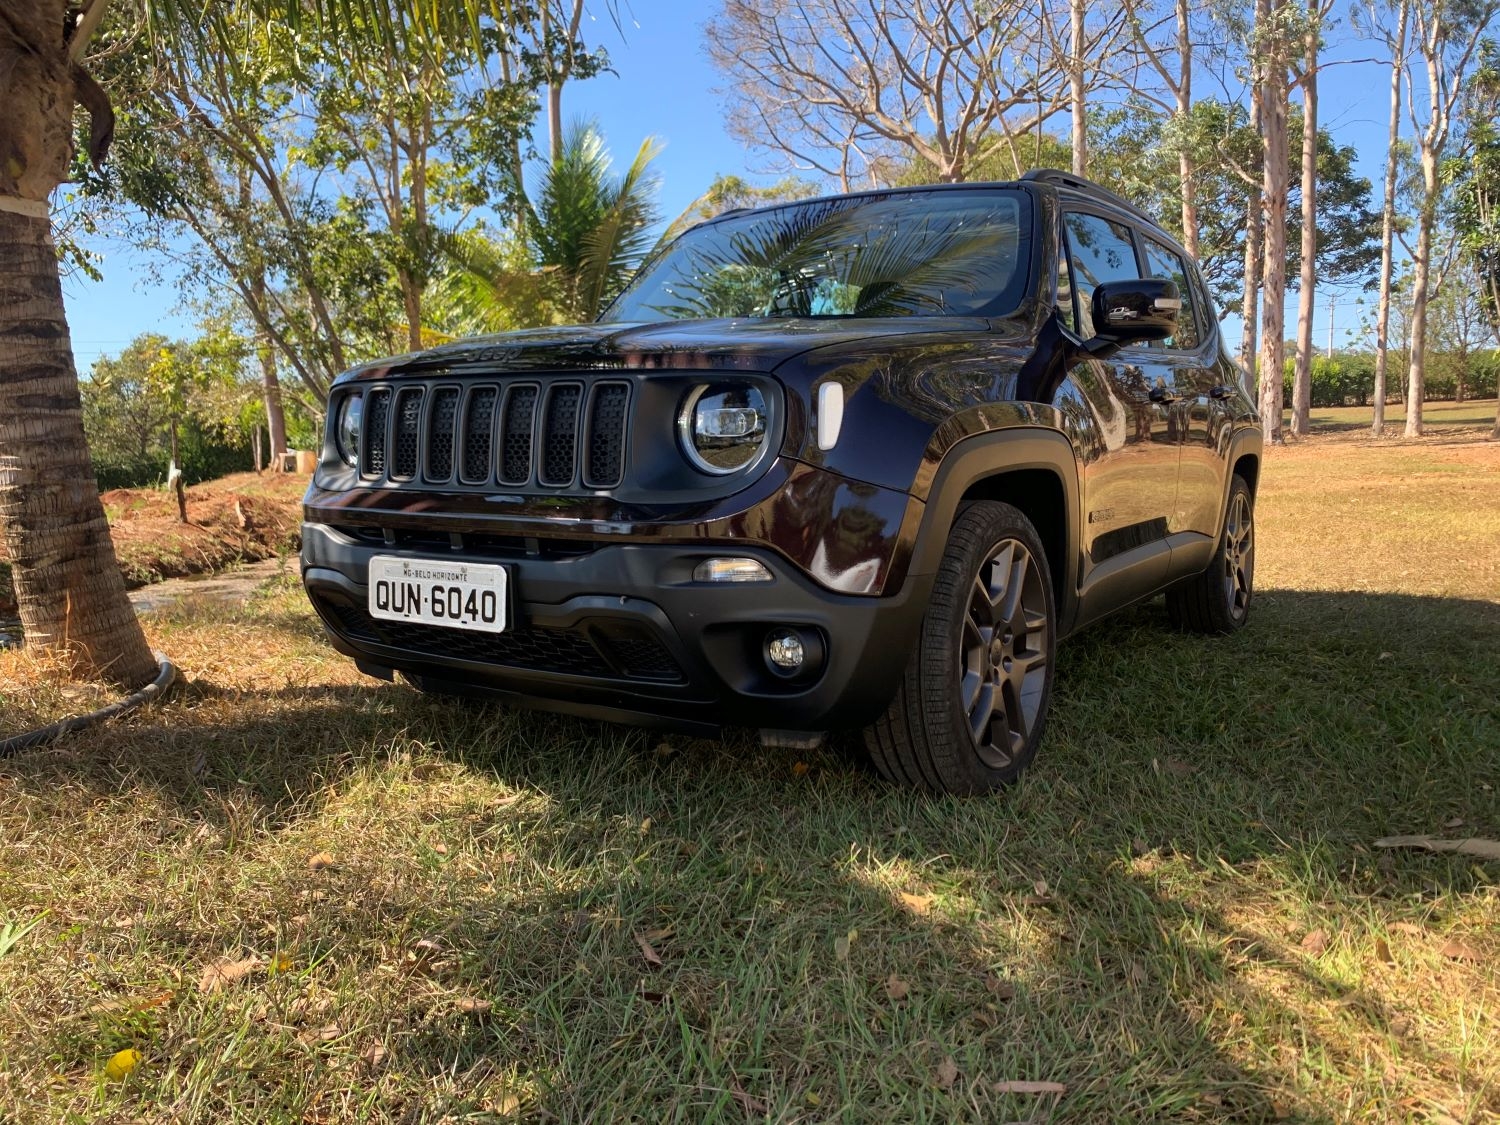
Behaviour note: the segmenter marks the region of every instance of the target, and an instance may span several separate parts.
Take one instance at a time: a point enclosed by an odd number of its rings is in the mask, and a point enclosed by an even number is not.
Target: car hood
[[[785,361],[810,350],[892,336],[984,330],[989,322],[973,318],[910,317],[886,319],[763,318],[678,321],[655,323],[607,323],[520,331],[470,339],[366,364],[351,373],[352,378],[382,378],[404,374],[419,375],[476,367],[488,370],[526,372],[639,369],[734,370],[768,372]]]

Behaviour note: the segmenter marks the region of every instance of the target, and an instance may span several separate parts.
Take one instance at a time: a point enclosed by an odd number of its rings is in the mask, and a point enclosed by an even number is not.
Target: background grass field
[[[0,1119],[11,1121],[679,1121],[1488,1121],[1500,1118],[1500,898],[1496,863],[1372,846],[1392,833],[1500,837],[1500,444],[1347,444],[1332,437],[1273,452],[1260,491],[1260,588],[1249,629],[1222,641],[1172,634],[1159,603],[1137,608],[1063,646],[1052,723],[1038,764],[1016,788],[988,800],[936,800],[883,785],[841,748],[806,756],[761,750],[747,735],[712,743],[493,708],[463,709],[365,679],[326,647],[293,579],[277,583],[242,611],[190,607],[149,621],[152,637],[190,676],[170,701],[118,725],[0,764]],[[88,703],[77,691],[50,687],[25,655],[0,653],[0,733]],[[123,1082],[104,1078],[105,1062],[127,1047],[142,1059]],[[222,958],[241,963],[211,992],[199,988],[206,967]],[[1057,1084],[1017,1094],[1015,1081]]]

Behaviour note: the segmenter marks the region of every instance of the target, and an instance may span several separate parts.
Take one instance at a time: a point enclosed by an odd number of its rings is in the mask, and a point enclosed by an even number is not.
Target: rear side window
[[[1197,302],[1197,295],[1186,266],[1179,254],[1146,237],[1143,241],[1148,276],[1174,280],[1179,290],[1182,301],[1177,333],[1161,342],[1168,349],[1188,350],[1196,348],[1202,340]]]
[[[1130,229],[1099,216],[1077,212],[1064,214],[1063,221],[1068,245],[1070,289],[1075,303],[1078,334],[1087,340],[1095,334],[1091,313],[1091,299],[1094,289],[1103,282],[1137,279],[1141,276]]]

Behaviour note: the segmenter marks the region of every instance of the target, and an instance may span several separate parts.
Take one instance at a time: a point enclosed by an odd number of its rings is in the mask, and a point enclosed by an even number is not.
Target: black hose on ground
[[[45,727],[0,741],[0,759],[57,739],[69,733],[88,728],[101,722],[127,714],[162,694],[175,680],[177,673],[175,666],[161,652],[155,652],[159,665],[159,673],[154,681],[126,698],[90,713],[60,721]]]

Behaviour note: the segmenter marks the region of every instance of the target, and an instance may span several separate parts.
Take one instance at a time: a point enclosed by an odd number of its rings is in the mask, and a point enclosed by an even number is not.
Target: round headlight
[[[339,455],[350,467],[357,467],[358,460],[363,398],[362,394],[354,393],[344,397],[340,405],[337,419],[336,440]]]
[[[694,388],[686,398],[678,420],[679,431],[685,454],[698,470],[717,475],[728,474],[747,467],[758,458],[766,443],[769,419],[765,398],[757,387],[746,385],[706,385]]]

